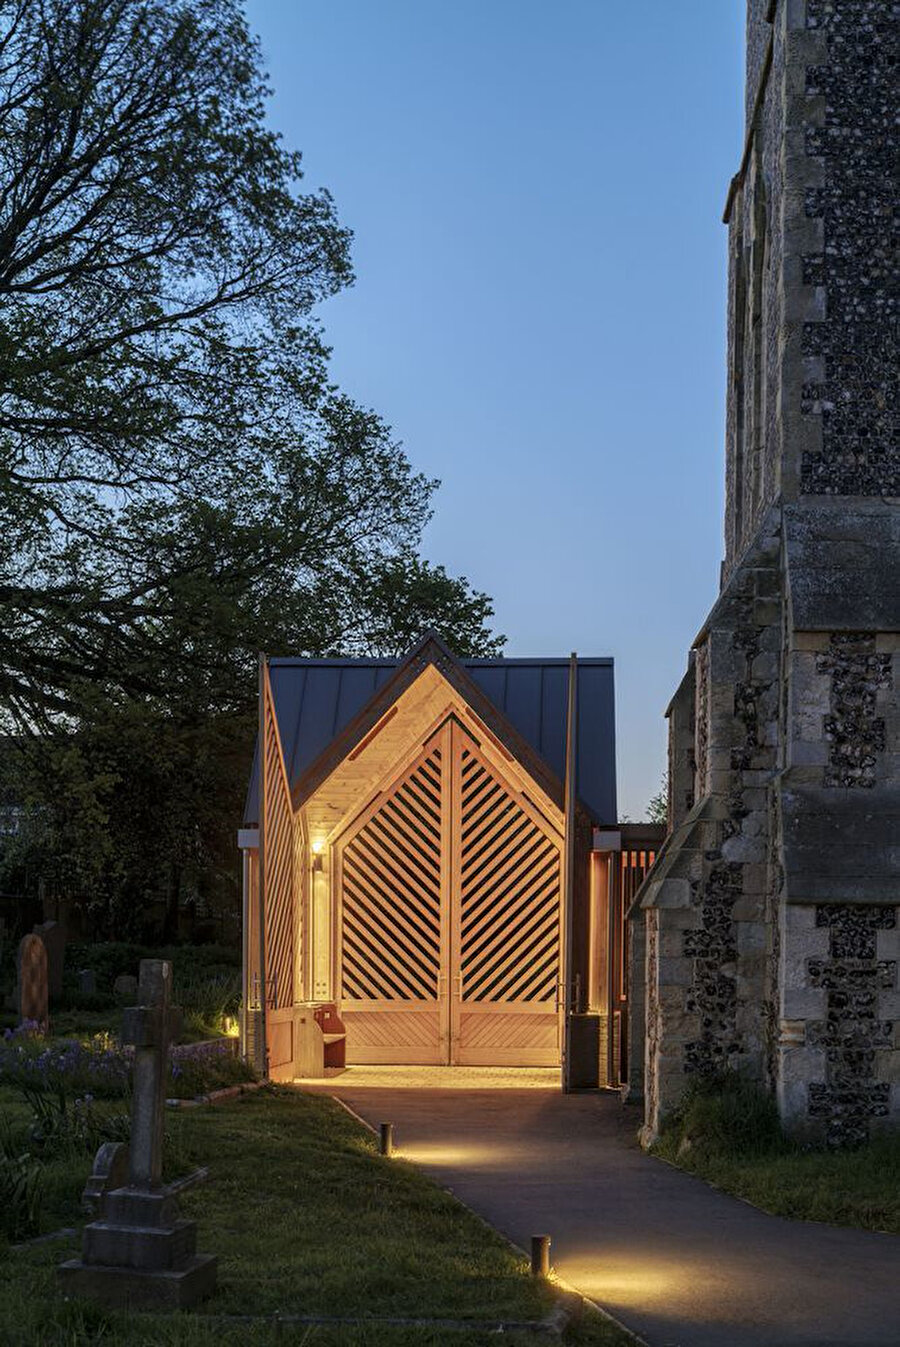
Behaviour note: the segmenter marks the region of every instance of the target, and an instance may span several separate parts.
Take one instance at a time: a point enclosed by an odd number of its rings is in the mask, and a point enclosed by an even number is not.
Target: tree
[[[159,855],[194,855],[209,793],[233,805],[233,751],[249,742],[258,648],[315,655],[401,648],[425,619],[466,653],[491,648],[489,600],[418,557],[435,483],[416,473],[383,421],[335,388],[313,308],[352,279],[349,239],[326,192],[302,192],[300,159],[265,126],[266,78],[237,0],[0,0],[0,729],[7,735],[6,790],[31,800],[28,835],[72,875],[122,891],[125,862],[146,877],[148,862],[125,820],[137,816],[137,775],[154,785]],[[104,820],[111,843],[84,855],[79,822]],[[177,786],[181,833],[175,840],[160,826],[167,799]],[[207,769],[203,780],[183,764],[190,744]]]
[[[668,773],[664,773],[660,785],[659,791],[651,798],[645,811],[648,823],[668,825],[668,796],[669,792]]]
[[[170,5],[141,0],[20,0],[5,4],[0,50],[0,612],[0,691],[14,720],[40,726],[77,707],[85,678],[138,696],[159,693],[159,666],[205,676],[223,649],[221,642],[184,640],[186,624],[210,622],[239,593],[267,620],[289,592],[296,631],[309,630],[313,649],[340,636],[309,613],[309,602],[337,579],[339,588],[388,556],[416,551],[434,485],[415,473],[377,415],[356,407],[329,382],[326,351],[310,315],[314,304],[351,280],[348,232],[339,225],[327,192],[299,194],[300,162],[263,123],[267,86],[237,0],[195,0]],[[244,621],[235,636],[248,648],[251,634]]]

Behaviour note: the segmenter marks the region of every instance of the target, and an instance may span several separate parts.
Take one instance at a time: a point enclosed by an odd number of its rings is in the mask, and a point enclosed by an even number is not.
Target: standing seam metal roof
[[[379,688],[390,679],[404,661],[381,659],[338,659],[272,658],[269,662],[269,676],[291,787],[364,707]],[[564,774],[569,659],[510,658],[461,660],[461,665],[486,696],[561,780]],[[578,658],[578,795],[597,823],[616,822],[614,675],[612,658]],[[255,754],[245,811],[245,826],[258,822],[258,762]]]

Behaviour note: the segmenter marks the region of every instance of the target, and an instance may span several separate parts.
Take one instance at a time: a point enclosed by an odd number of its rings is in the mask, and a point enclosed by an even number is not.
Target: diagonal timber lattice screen
[[[461,994],[463,1001],[494,1002],[514,1000],[555,1003],[559,963],[559,849],[517,804],[471,748],[464,744],[461,757],[462,787],[460,866],[460,944]]]
[[[441,964],[442,758],[440,746],[433,747],[384,804],[356,834],[343,853],[343,996],[355,999],[437,1000]]]
[[[550,821],[489,761],[477,740],[451,716],[408,770],[351,826],[339,846],[341,989],[349,1061],[553,1065],[559,1061],[558,987],[560,972],[560,835]]]

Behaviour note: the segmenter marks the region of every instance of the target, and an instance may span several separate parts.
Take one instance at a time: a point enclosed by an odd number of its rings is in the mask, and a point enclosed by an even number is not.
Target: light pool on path
[[[900,1340],[900,1237],[787,1220],[767,1215],[644,1153],[633,1139],[639,1119],[611,1094],[564,1095],[539,1083],[556,1073],[526,1072],[529,1088],[516,1088],[515,1072],[499,1071],[490,1088],[472,1088],[454,1068],[356,1068],[311,1088],[336,1095],[370,1124],[393,1121],[397,1155],[413,1160],[517,1244],[527,1248],[532,1234],[551,1234],[553,1264],[559,1274],[655,1347],[896,1347]],[[429,1074],[457,1077],[430,1088]]]

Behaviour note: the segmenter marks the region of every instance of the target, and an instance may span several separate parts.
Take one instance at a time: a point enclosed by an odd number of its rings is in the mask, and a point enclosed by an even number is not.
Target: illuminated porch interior
[[[437,642],[428,640],[371,695],[325,744],[313,760],[296,765],[297,745],[304,742],[303,716],[285,701],[284,683],[304,661],[265,666],[257,813],[267,826],[244,832],[246,1006],[243,1049],[276,1079],[325,1079],[348,1064],[353,1073],[411,1070],[410,1082],[421,1082],[428,1071],[482,1072],[502,1087],[502,1072],[514,1068],[540,1088],[559,1071],[565,1028],[575,1026],[584,1084],[615,1084],[624,1043],[620,1007],[611,1003],[623,992],[624,940],[618,935],[623,902],[611,892],[621,867],[612,855],[592,850],[599,820],[578,801],[573,822],[572,955],[568,1027],[563,1018],[565,791],[560,774],[522,734],[469,677],[471,666],[488,686],[500,676],[511,686],[547,666],[539,712],[545,733],[568,671],[563,662],[500,661],[464,667]],[[587,661],[591,674],[610,671],[609,661]],[[310,662],[320,679],[331,673],[325,662]]]

